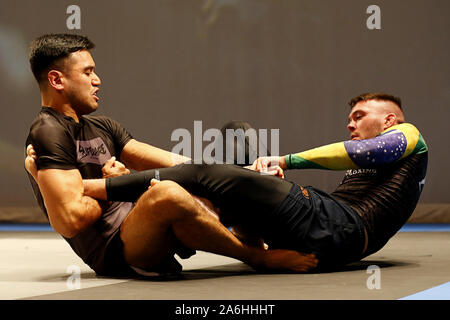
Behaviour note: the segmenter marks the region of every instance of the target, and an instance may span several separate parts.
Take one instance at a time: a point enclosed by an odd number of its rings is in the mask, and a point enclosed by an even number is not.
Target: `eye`
[[[91,75],[93,72],[93,70],[91,69],[87,69],[84,73],[85,75],[90,76],[91,76]]]

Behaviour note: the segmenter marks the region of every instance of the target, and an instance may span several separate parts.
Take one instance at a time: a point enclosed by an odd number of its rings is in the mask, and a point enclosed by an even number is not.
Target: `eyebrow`
[[[90,70],[94,70],[95,68],[95,66],[91,65],[87,66],[82,70],[85,71]]]
[[[353,116],[357,114],[364,114],[366,113],[362,110],[357,110],[353,112],[352,112],[348,118],[349,122]]]

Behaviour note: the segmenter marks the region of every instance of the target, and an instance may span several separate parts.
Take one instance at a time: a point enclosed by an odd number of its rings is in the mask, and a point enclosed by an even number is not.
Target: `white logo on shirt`
[[[100,137],[99,137],[86,141],[76,141],[77,155],[77,161],[84,163],[92,163],[100,165],[103,165],[107,160],[111,158],[111,155],[106,145]]]

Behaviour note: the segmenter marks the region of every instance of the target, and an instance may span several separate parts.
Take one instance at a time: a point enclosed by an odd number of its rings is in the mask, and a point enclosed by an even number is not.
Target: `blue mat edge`
[[[411,224],[406,224],[398,231],[401,232],[449,232],[450,230],[450,224],[441,224],[437,223],[423,224],[419,224],[409,223]]]
[[[450,300],[450,282],[447,282],[440,285],[435,286],[431,288],[416,293],[397,299],[400,300]]]
[[[33,232],[54,232],[54,230],[51,226],[50,224],[42,223],[0,223],[0,231],[7,232],[18,232],[22,231]]]

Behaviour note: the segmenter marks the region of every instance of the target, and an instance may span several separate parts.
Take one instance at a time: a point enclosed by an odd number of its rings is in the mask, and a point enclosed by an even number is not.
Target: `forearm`
[[[351,159],[345,148],[344,142],[340,142],[293,154],[286,155],[284,158],[286,165],[286,169],[315,169],[338,170],[343,170],[357,168],[356,164]]]
[[[43,198],[50,222],[55,231],[67,238],[71,238],[86,229],[99,219],[103,211],[101,203],[94,199],[83,194],[83,186],[81,176],[78,170],[44,169],[46,170],[39,170],[37,174],[37,182]]]
[[[71,228],[74,234],[75,235],[85,230],[94,224],[101,216],[107,205],[105,202],[98,201],[88,196],[83,195],[73,208],[72,212],[72,216],[75,217],[73,224]]]
[[[84,191],[84,195],[90,197],[100,200],[107,200],[106,186],[105,181],[106,183],[106,179],[84,179],[83,181]]]
[[[47,205],[47,200],[46,206],[50,223],[56,232],[67,238],[72,238],[89,227],[97,221],[102,214],[103,210],[101,203],[93,198],[86,196],[81,196],[77,199],[75,199],[69,203],[58,205]]]
[[[121,159],[126,165],[129,168],[139,171],[147,170],[155,168],[160,168],[171,167],[185,162],[190,160],[189,158],[170,152],[152,146],[132,139],[124,148],[122,152]]]

